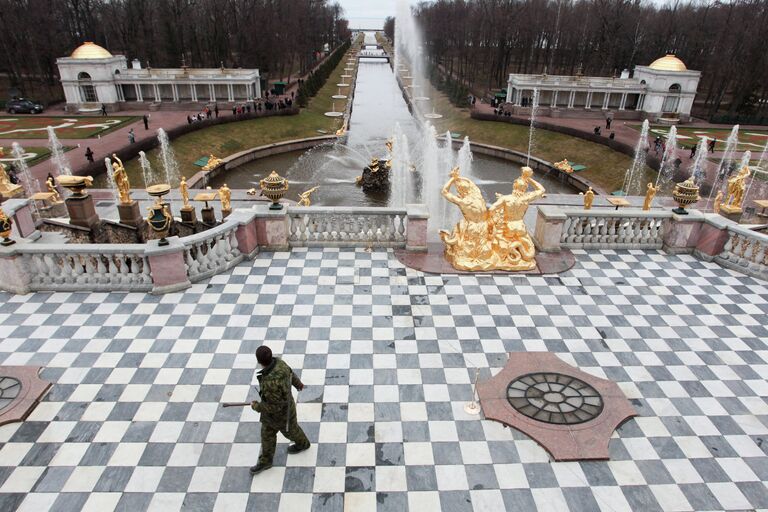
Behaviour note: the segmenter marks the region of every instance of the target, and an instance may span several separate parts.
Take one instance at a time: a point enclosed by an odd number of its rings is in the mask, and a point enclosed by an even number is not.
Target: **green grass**
[[[341,83],[341,76],[346,66],[347,56],[344,56],[323,87],[300,114],[295,116],[280,116],[223,124],[200,130],[181,136],[171,143],[179,164],[181,173],[189,178],[201,169],[192,164],[201,157],[212,154],[221,158],[251,148],[278,142],[322,135],[321,131],[333,135],[343,124],[342,118],[325,118],[324,113],[331,110],[333,100],[330,97],[338,92],[337,83]],[[125,163],[126,170],[133,187],[143,187],[143,179],[137,158]],[[155,149],[147,153],[147,157],[154,170],[159,166],[159,150]],[[335,100],[337,110],[343,111],[348,100]],[[96,186],[102,186],[106,181],[106,177],[99,175]]]
[[[51,116],[29,115],[19,115],[15,116],[0,116],[0,139],[48,139],[47,126],[53,126],[57,135],[60,139],[77,139],[94,138],[100,135],[104,135],[135,121],[141,118],[134,116]],[[101,125],[84,128],[77,127],[90,125]]]
[[[45,147],[29,146],[31,147],[24,147],[25,153],[34,153],[35,156],[26,160],[27,165],[31,167],[48,159],[51,153],[49,148]],[[1,161],[7,166],[13,162],[11,153],[9,149],[5,147],[5,154]],[[75,146],[63,146],[63,151],[67,152],[75,149]]]

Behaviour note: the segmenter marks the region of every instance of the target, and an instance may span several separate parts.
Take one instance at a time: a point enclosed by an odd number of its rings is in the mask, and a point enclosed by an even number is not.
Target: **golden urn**
[[[685,210],[686,207],[695,203],[700,199],[699,192],[699,186],[694,183],[693,176],[681,183],[677,183],[672,194],[674,200],[678,203],[679,207],[674,209],[673,212],[682,215],[689,213]]]
[[[72,198],[83,198],[87,195],[82,191],[93,184],[93,178],[90,176],[60,175],[55,178],[59,184],[68,189],[73,193]]]
[[[271,210],[278,210],[282,209],[282,205],[279,202],[289,189],[289,182],[284,178],[278,175],[276,171],[272,171],[270,175],[267,178],[260,180],[260,187],[263,195],[272,201]]]
[[[16,242],[9,238],[12,231],[12,220],[3,212],[5,211],[0,210],[0,235],[3,239],[0,243],[0,245],[5,246],[9,246],[14,244]]]
[[[163,246],[170,245],[166,238],[168,236],[173,219],[168,210],[168,205],[162,202],[162,198],[170,192],[170,185],[166,184],[156,184],[146,188],[146,190],[149,195],[156,198],[155,204],[148,208],[149,213],[146,220],[150,227],[160,238],[159,245]]]

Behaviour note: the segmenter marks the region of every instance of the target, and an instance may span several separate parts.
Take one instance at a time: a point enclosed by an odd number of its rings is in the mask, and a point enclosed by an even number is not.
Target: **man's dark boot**
[[[287,452],[290,454],[295,454],[299,453],[308,449],[311,445],[312,444],[308,443],[304,446],[300,446],[296,444],[292,444],[287,448]]]
[[[268,469],[272,468],[272,463],[258,463],[257,465],[250,468],[250,472],[252,475],[256,475]]]

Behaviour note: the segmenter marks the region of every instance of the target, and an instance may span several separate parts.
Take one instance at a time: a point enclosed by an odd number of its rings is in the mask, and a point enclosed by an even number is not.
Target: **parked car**
[[[20,98],[9,100],[6,104],[6,111],[11,114],[24,113],[38,114],[43,112],[44,108],[42,104],[28,99]]]

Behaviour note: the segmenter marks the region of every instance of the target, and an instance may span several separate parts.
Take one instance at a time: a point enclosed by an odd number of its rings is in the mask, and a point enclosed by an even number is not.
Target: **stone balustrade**
[[[33,242],[32,238],[15,237],[16,243],[8,247],[0,246],[0,290],[16,293],[28,293],[34,291],[132,291],[162,293],[179,291],[231,268],[247,258],[253,258],[260,248],[266,250],[286,250],[292,247],[313,246],[406,248],[413,251],[425,251],[428,215],[423,205],[409,205],[405,208],[334,208],[289,206],[275,212],[262,202],[250,209],[235,210],[222,224],[203,232],[182,238],[169,236],[167,245],[160,246],[158,239],[142,244],[68,244]]]
[[[732,225],[727,228],[728,237],[722,252],[715,257],[715,261],[728,268],[768,280],[768,235],[749,230],[739,225]]]
[[[625,212],[602,210],[568,210],[563,225],[560,241],[560,245],[567,248],[602,249],[628,248],[635,249],[658,249],[663,247],[665,227],[670,216],[669,212],[653,211],[633,211],[629,215]]]
[[[291,246],[306,246],[343,247],[368,246],[400,248],[406,246],[406,208],[346,208],[290,207],[288,213],[288,241]]]

